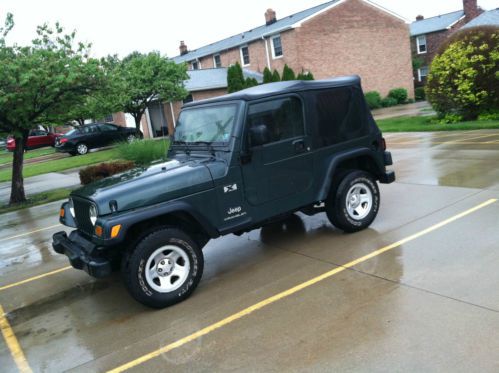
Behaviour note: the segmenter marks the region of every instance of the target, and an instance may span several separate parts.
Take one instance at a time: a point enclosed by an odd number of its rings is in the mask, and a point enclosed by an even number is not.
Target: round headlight
[[[97,220],[97,210],[95,205],[91,205],[89,211],[89,213],[90,219],[93,225],[95,225]]]
[[[73,201],[70,197],[68,203],[70,212],[72,217],[75,218],[75,214]]]

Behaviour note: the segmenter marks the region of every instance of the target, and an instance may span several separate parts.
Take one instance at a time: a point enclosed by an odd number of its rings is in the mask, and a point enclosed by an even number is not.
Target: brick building
[[[265,14],[265,24],[261,26],[194,50],[189,51],[183,41],[180,45],[180,55],[173,60],[179,63],[186,62],[191,70],[228,66],[239,61],[244,68],[262,73],[265,67],[282,71],[284,64],[288,64],[295,72],[310,71],[319,79],[342,75],[357,74],[361,76],[365,91],[376,90],[385,96],[391,88],[404,87],[409,91],[409,95],[413,98],[413,85],[408,26],[404,19],[390,11],[366,0],[334,0],[280,19],[274,10],[268,9]]]
[[[474,19],[483,12],[477,5],[477,0],[463,0],[463,9],[453,12],[425,19],[422,15],[417,16],[415,21],[410,26],[412,56],[415,61],[418,68],[413,71],[415,85],[416,87],[424,85],[429,70],[429,66],[440,46],[449,36]]]

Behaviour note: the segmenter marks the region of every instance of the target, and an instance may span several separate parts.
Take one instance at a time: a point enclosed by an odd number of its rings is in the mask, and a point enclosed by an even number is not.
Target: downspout
[[[176,125],[176,121],[175,119],[173,106],[171,100],[170,102],[170,108],[173,122],[173,126],[175,129]]]
[[[269,51],[267,39],[263,36],[262,37],[263,42],[264,40],[266,53],[267,66],[269,70],[271,70],[270,59],[269,55]]]

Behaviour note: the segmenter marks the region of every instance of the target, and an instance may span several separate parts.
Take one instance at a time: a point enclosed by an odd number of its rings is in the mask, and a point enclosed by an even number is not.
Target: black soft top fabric
[[[237,100],[249,101],[281,94],[300,92],[306,91],[339,87],[347,87],[349,86],[361,88],[360,76],[355,75],[330,79],[311,81],[288,81],[264,84],[237,92],[230,94],[214,98],[192,102],[184,105],[183,107],[185,108],[212,103]]]

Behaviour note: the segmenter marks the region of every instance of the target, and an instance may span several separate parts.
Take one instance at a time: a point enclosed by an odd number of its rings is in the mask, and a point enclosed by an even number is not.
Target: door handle
[[[295,151],[298,153],[304,152],[306,150],[305,143],[303,139],[299,139],[301,140],[296,140],[292,142]]]

